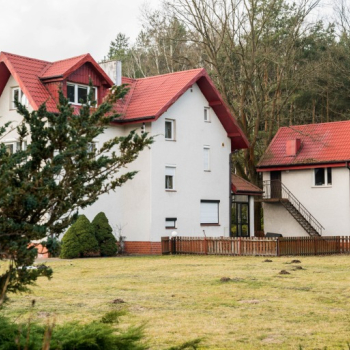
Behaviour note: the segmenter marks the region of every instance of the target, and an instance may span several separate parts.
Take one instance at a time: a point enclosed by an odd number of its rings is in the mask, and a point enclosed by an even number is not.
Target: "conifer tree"
[[[85,215],[80,215],[77,220],[68,230],[65,234],[62,239],[62,248],[60,256],[62,258],[68,258],[68,259],[94,255],[99,252],[99,245],[95,237],[94,233],[94,229],[92,225]]]
[[[78,216],[78,210],[94,203],[100,195],[115,189],[134,177],[136,171],[119,174],[119,170],[135,160],[141,151],[152,143],[153,139],[145,133],[140,135],[134,130],[128,136],[112,138],[96,150],[89,147],[95,138],[103,132],[119,115],[113,111],[113,104],[128,92],[125,86],[114,86],[103,103],[98,106],[94,103],[92,89],[87,103],[82,105],[78,115],[60,90],[59,94],[58,113],[50,113],[44,104],[36,111],[31,112],[23,105],[15,101],[18,112],[24,119],[17,128],[21,146],[25,138],[30,137],[31,141],[28,146],[12,154],[8,153],[4,144],[0,144],[0,253],[0,306],[5,299],[6,291],[10,292],[23,291],[41,275],[51,276],[52,271],[48,269],[27,269],[26,267],[33,264],[36,254],[35,248],[27,248],[31,240],[40,240],[50,235],[58,235],[73,223]],[[9,125],[5,125],[0,130],[0,139],[7,132]]]
[[[114,256],[117,251],[117,243],[115,238],[113,234],[112,228],[109,224],[109,222],[106,216],[103,212],[99,212],[95,217],[92,223],[94,233],[99,245],[101,256]]]

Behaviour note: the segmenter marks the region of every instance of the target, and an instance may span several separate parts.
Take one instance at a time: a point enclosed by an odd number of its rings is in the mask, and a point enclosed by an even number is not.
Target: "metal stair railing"
[[[273,198],[281,200],[286,199],[291,203],[296,210],[298,210],[301,215],[315,230],[322,237],[322,231],[324,228],[308,210],[301,203],[285,185],[279,180],[268,180],[263,182],[264,192],[263,198],[266,199],[273,199]]]

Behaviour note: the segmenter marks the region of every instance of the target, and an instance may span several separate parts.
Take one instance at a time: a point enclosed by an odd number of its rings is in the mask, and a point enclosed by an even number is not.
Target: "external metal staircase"
[[[282,204],[285,208],[295,219],[303,228],[310,236],[321,236],[324,228],[304,206],[300,202],[283,183],[279,180],[270,180],[268,181],[264,181],[264,195],[263,197],[265,202],[278,202]]]

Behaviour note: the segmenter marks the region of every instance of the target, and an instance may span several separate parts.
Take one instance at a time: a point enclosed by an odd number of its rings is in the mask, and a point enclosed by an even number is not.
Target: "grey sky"
[[[141,14],[140,8],[146,0],[0,0],[0,51],[4,51],[44,60],[53,61],[75,56],[89,52],[97,60],[102,59],[108,51],[110,42],[114,39],[118,32],[122,32],[134,40],[141,28],[140,19]],[[161,0],[148,0],[147,2],[155,9]]]

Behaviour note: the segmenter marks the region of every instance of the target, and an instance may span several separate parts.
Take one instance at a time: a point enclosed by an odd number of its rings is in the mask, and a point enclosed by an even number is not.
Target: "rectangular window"
[[[175,124],[174,120],[165,120],[165,139],[168,140],[173,140],[175,139],[174,130],[174,124]]]
[[[165,221],[165,228],[170,229],[175,229],[176,227],[177,218],[166,218]]]
[[[75,86],[73,85],[67,84],[67,97],[69,101],[69,102],[74,103],[75,103]]]
[[[203,151],[203,170],[206,171],[210,171],[210,146],[204,146]]]
[[[168,190],[174,190],[175,188],[175,177],[176,167],[174,166],[166,166],[165,171],[165,189]]]
[[[90,91],[90,87],[86,85],[82,85],[70,83],[67,83],[67,98],[71,104],[82,104],[86,103],[88,99],[88,95]],[[96,87],[92,87],[93,91],[93,95],[92,98],[97,101],[97,89]]]
[[[22,142],[22,146],[20,141],[13,141],[11,142],[4,142],[5,147],[8,154],[12,154],[18,151],[22,150],[26,150],[27,146],[27,142],[25,141]]]
[[[204,121],[206,122],[210,122],[210,108],[208,107],[204,107]]]
[[[213,224],[211,225],[219,224],[219,205],[220,201],[218,200],[201,200],[200,205],[200,221],[201,225],[208,225]]]
[[[85,86],[78,86],[78,103],[83,104],[87,102],[88,92],[88,88]]]
[[[15,103],[16,99],[18,102],[21,102],[23,95],[23,93],[19,87],[13,87],[11,93],[11,104],[10,108],[12,109],[16,109]]]
[[[332,184],[332,168],[315,168],[314,171],[314,185],[317,186],[326,186],[324,185],[331,186]]]

